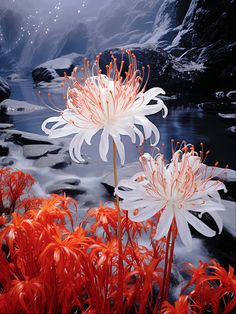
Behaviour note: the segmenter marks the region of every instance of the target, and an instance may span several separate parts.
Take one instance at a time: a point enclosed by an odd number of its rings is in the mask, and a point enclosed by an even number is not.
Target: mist
[[[90,57],[102,50],[127,45],[142,43],[151,38],[153,31],[153,27],[158,9],[163,0],[157,1],[151,0],[147,1],[135,0],[128,1],[122,0],[118,2],[113,0],[83,0],[79,1],[73,0],[49,1],[45,0],[39,1],[33,0],[2,0],[0,6],[0,48],[5,51],[6,64],[8,55],[11,61],[17,58],[17,68],[20,70],[33,67],[48,60],[73,52]]]

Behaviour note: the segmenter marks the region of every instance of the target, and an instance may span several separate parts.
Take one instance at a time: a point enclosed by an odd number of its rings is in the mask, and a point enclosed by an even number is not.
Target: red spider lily
[[[195,268],[193,265],[189,264],[189,270],[192,276],[189,282],[184,289],[185,289],[191,285],[195,285],[195,287],[189,295],[195,303],[197,307],[201,309],[198,313],[204,313],[206,309],[211,308],[213,313],[228,313],[235,308],[236,304],[236,278],[233,267],[229,266],[229,273],[222,267],[216,261],[212,260],[212,266],[206,263],[200,262],[198,268]]]
[[[0,227],[2,227],[6,222],[6,217],[4,216],[0,216]]]
[[[34,182],[34,180],[31,175],[30,175],[18,170],[14,171],[9,168],[0,169],[0,216],[2,213],[9,214],[16,210],[21,208],[22,204],[22,198],[26,196],[26,195],[30,190]]]
[[[10,290],[6,293],[4,293],[1,297],[5,299],[4,309],[5,313],[18,313],[33,314],[31,313],[39,314],[44,312],[44,306],[46,299],[43,284],[39,278],[35,278],[31,279],[25,278],[25,280],[20,280],[16,279],[11,282],[12,286]],[[1,300],[0,303],[1,305]]]
[[[99,208],[93,208],[89,209],[87,216],[89,218],[95,218],[95,222],[91,224],[91,230],[92,232],[96,232],[98,228],[102,228],[104,231],[109,241],[114,234],[114,229],[116,232],[117,228],[117,208],[104,207],[101,202]]]
[[[161,310],[161,314],[190,314],[188,313],[195,314],[199,313],[194,310],[191,310],[191,309],[193,305],[189,305],[189,297],[183,295],[179,297],[179,299],[174,303],[176,304],[172,305],[167,301],[164,302]]]
[[[29,210],[27,214],[28,216],[33,218],[37,221],[45,225],[52,225],[56,223],[58,225],[65,225],[66,223],[66,216],[70,221],[73,228],[73,220],[72,215],[70,210],[70,206],[74,206],[77,210],[77,202],[73,199],[69,197],[64,196],[66,195],[61,196],[54,194],[49,198],[45,199],[42,200],[41,208],[37,211],[33,210]]]
[[[139,305],[139,309],[138,313],[145,313],[148,306],[153,310],[154,308],[153,303],[152,305],[153,300],[154,286],[160,290],[162,286],[162,269],[157,267],[162,259],[153,259],[149,264],[145,264],[141,266],[136,266],[135,270],[132,271],[127,274],[125,279],[127,284],[126,288],[127,306],[130,309],[134,304]],[[154,293],[157,294],[157,291]]]

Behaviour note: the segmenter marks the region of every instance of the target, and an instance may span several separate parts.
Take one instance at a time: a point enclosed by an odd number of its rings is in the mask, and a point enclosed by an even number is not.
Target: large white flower
[[[188,249],[191,249],[192,243],[192,239],[188,223],[192,225],[197,231],[208,237],[214,236],[215,232],[199,219],[196,217],[208,212],[215,221],[221,233],[223,226],[220,216],[217,213],[218,210],[224,210],[218,190],[226,190],[225,186],[222,182],[215,180],[211,180],[214,176],[214,169],[210,174],[207,174],[207,167],[201,161],[200,157],[186,146],[184,150],[180,150],[174,153],[172,161],[169,165],[165,165],[164,161],[164,157],[161,153],[154,159],[147,153],[140,157],[140,161],[143,168],[143,172],[138,173],[130,179],[121,180],[115,190],[116,194],[123,199],[122,208],[127,209],[130,219],[137,222],[147,220],[163,209],[158,225],[155,239],[159,239],[167,235],[173,221],[175,219],[179,235],[182,241]]]
[[[121,75],[124,62],[123,60],[119,69],[117,66],[116,60],[113,55],[112,61],[107,68],[107,75],[102,75],[99,66],[99,56],[97,57],[95,65],[92,72],[96,71],[96,75],[90,76],[89,66],[89,62],[85,62],[84,72],[85,78],[82,84],[77,78],[75,70],[71,80],[72,85],[67,92],[67,108],[57,117],[51,117],[45,120],[42,125],[42,130],[52,138],[62,137],[76,133],[70,144],[69,151],[72,159],[77,162],[83,161],[81,154],[81,147],[84,141],[91,146],[91,139],[98,131],[102,130],[99,146],[99,152],[102,159],[107,162],[107,155],[109,148],[109,135],[115,142],[120,158],[122,165],[125,160],[125,152],[123,143],[121,141],[121,135],[126,135],[130,137],[132,142],[136,142],[136,135],[139,137],[140,143],[154,135],[154,146],[159,140],[159,132],[155,125],[148,120],[146,116],[157,112],[163,110],[163,116],[167,116],[167,109],[162,100],[156,97],[159,94],[165,94],[161,88],[152,88],[144,93],[144,79],[140,77],[136,65],[136,57],[128,51],[130,65],[123,79]],[[136,125],[142,126],[144,131],[144,136],[140,130]],[[51,128],[47,128],[47,124],[55,122]],[[151,100],[153,103],[149,104]]]

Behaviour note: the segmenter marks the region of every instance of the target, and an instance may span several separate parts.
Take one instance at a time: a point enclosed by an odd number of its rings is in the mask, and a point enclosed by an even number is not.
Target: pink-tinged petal
[[[107,155],[109,148],[109,134],[107,128],[104,128],[101,135],[99,146],[99,153],[101,157],[101,158],[103,161],[107,161]]]
[[[192,248],[192,238],[191,233],[189,228],[188,223],[186,219],[181,213],[182,212],[179,212],[175,214],[176,221],[178,232],[180,236],[181,240],[186,247],[189,252]]]
[[[187,211],[183,211],[182,213],[183,215],[186,219],[197,231],[205,236],[210,237],[211,237],[215,236],[216,232],[211,229],[204,223],[199,219],[197,218],[192,214]]]
[[[160,219],[157,226],[157,231],[155,237],[156,240],[159,240],[168,234],[169,230],[173,220],[174,216],[173,212],[171,209],[167,208],[168,209],[165,209],[161,215]]]

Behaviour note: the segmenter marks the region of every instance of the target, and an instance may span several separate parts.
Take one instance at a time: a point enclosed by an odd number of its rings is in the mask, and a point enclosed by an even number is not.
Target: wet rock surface
[[[1,77],[0,78],[0,102],[4,101],[4,100],[9,98],[11,93],[10,87],[8,83]]]
[[[45,136],[32,133],[15,130],[5,130],[5,135],[6,141],[8,141],[12,142],[16,144],[23,145],[38,144],[42,144],[53,145],[54,143],[48,139],[49,138]]]
[[[67,193],[65,194],[71,196],[85,194],[86,192],[87,191],[83,188],[79,187],[79,185],[73,185],[65,183],[60,183],[62,184],[54,184],[50,186],[48,186],[46,190],[47,192],[47,193],[51,194],[53,193],[60,194]]]
[[[52,145],[46,145],[40,144],[42,145],[24,145],[23,148],[23,153],[24,157],[29,158],[38,158],[43,156],[49,153],[58,153],[61,148],[60,146]]]
[[[33,165],[34,167],[41,168],[49,167],[51,168],[58,169],[66,167],[70,162],[70,160],[69,155],[63,154],[47,154],[47,156],[44,156],[36,160]]]

